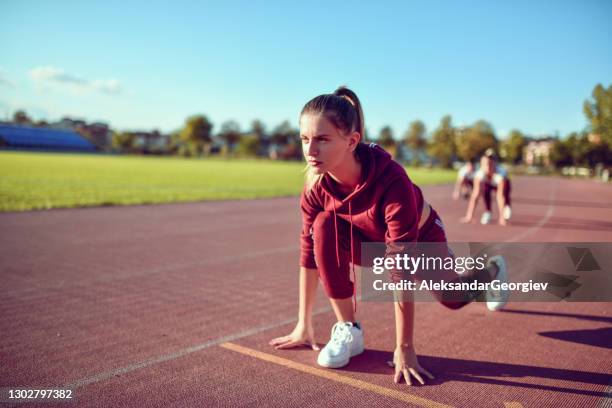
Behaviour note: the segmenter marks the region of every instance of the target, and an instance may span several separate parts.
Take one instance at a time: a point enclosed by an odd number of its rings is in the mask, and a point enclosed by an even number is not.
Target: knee
[[[334,228],[334,216],[333,212],[321,211],[316,217],[312,225],[313,233],[314,235],[318,235],[322,232]]]
[[[461,308],[468,304],[470,302],[454,301],[442,301],[441,304],[448,308],[452,310],[456,310]]]
[[[328,298],[340,300],[350,298],[354,295],[354,288],[352,282],[340,284],[337,282],[323,281],[324,292]]]

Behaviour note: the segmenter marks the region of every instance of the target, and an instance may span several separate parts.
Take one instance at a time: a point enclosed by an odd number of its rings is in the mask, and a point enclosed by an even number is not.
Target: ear
[[[361,136],[359,132],[355,131],[351,133],[349,137],[349,146],[353,152],[355,150],[361,139]]]

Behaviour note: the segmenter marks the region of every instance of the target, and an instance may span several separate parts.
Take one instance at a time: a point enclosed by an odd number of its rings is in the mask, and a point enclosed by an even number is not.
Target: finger
[[[416,370],[412,368],[409,369],[409,370],[412,375],[418,380],[421,385],[423,385],[425,384],[422,378]]]
[[[411,386],[412,385],[412,381],[409,374],[407,369],[404,369],[403,372],[406,383]]]
[[[304,344],[297,341],[287,341],[287,342],[276,346],[275,349],[278,349],[276,350],[291,348],[302,344]]]
[[[394,378],[394,382],[399,384],[401,380],[401,374],[402,376],[401,370],[396,370]]]
[[[279,344],[283,343],[291,339],[290,338],[289,336],[282,336],[284,337],[280,337],[272,339],[269,343],[271,345],[275,346]]]
[[[419,367],[419,371],[425,375],[430,379],[432,380],[436,378],[428,371],[422,367]]]

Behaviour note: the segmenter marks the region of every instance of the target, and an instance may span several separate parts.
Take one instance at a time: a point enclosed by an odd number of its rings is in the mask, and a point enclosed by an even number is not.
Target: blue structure
[[[34,150],[57,151],[68,151],[95,152],[96,148],[93,144],[75,132],[70,130],[60,130],[45,128],[36,128],[24,126],[8,125],[1,124],[0,127],[0,149],[13,150]]]

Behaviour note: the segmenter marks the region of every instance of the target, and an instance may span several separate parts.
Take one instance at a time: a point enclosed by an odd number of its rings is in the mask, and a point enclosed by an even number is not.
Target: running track
[[[350,407],[441,406],[490,407],[592,406],[611,404],[612,352],[612,307],[610,303],[510,303],[506,312],[490,313],[479,303],[454,312],[433,303],[417,304],[415,338],[421,364],[438,376],[426,386],[393,385],[391,368],[386,365],[394,345],[392,305],[360,302],[359,315],[365,329],[367,351],[341,370],[318,369],[315,352],[305,349],[275,352],[266,342],[293,329],[297,307],[297,267],[300,220],[297,198],[263,200],[61,210],[0,214],[0,387],[72,387],[78,406],[273,406]],[[533,177],[514,179],[514,213],[511,227],[458,224],[466,203],[449,200],[451,186],[424,187],[424,193],[444,219],[450,241],[601,241],[612,242],[612,187],[594,182]],[[317,298],[315,325],[319,342],[326,342],[334,318],[321,292]]]

